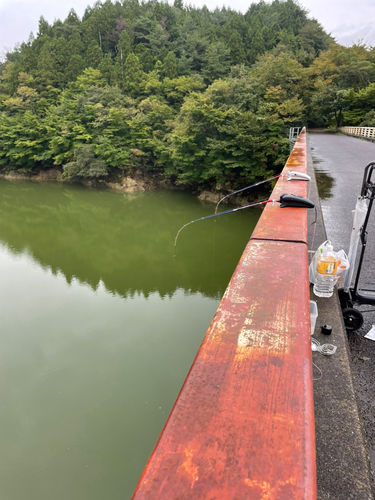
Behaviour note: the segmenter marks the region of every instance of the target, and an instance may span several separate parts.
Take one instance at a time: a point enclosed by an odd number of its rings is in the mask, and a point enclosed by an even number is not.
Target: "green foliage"
[[[363,120],[359,125],[359,126],[366,127],[374,127],[375,125],[375,111],[373,108],[372,110],[365,114],[364,118],[363,116]]]
[[[106,81],[108,85],[112,85],[116,83],[116,75],[114,66],[108,54],[105,54],[105,55],[99,65],[98,68],[102,76]]]
[[[142,69],[147,73],[153,70],[155,61],[155,59],[150,49],[145,47],[143,43],[141,43],[136,46],[135,50],[135,54],[138,58]]]
[[[349,124],[374,124],[375,103],[375,49],[359,43],[347,48],[336,44],[316,20],[308,18],[305,10],[294,0],[252,3],[245,15],[227,8],[217,9],[186,7],[178,0],[172,4],[152,0],[112,2],[108,0],[87,8],[81,21],[72,9],[64,21],[55,21],[52,26],[41,16],[37,35],[6,55],[6,60],[0,64],[0,165],[4,168],[36,169],[61,164],[66,176],[95,178],[111,174],[116,169],[127,171],[138,169],[169,176],[178,184],[194,188],[226,183],[236,188],[269,175],[284,163],[288,153],[287,127],[308,123],[319,126]]]
[[[229,69],[229,57],[230,51],[223,42],[217,42],[213,43],[207,48],[204,61],[204,68],[202,72],[204,78],[207,83],[211,83],[217,79],[227,76]]]
[[[174,53],[169,51],[167,55],[164,59],[161,69],[161,74],[163,78],[167,78],[172,79],[176,78],[178,75],[178,66],[177,59]]]
[[[128,56],[131,52],[133,43],[132,38],[128,32],[125,29],[120,33],[118,43],[116,48],[117,52],[117,60],[121,66],[122,68]]]
[[[186,96],[194,92],[201,92],[205,87],[202,78],[198,75],[193,75],[188,77],[187,76],[183,76],[173,79],[166,78],[163,83],[163,87],[164,93],[166,97],[170,104],[174,105],[179,108],[183,101]]]
[[[102,60],[103,54],[98,44],[95,40],[92,40],[89,45],[86,54],[86,67],[88,67],[96,69],[100,64]]]
[[[243,64],[245,61],[245,52],[242,40],[240,35],[238,31],[234,31],[231,35],[228,44],[230,51],[230,59],[232,65]]]
[[[166,170],[177,177],[177,183],[185,185],[220,184],[228,181],[234,185],[244,182],[250,182],[268,175],[276,165],[282,161],[286,150],[286,140],[282,138],[283,122],[275,117],[265,114],[259,108],[257,114],[251,111],[241,112],[235,98],[236,81],[225,82],[218,80],[202,94],[193,94],[185,100],[170,136],[172,159],[172,165]]]
[[[45,125],[35,117],[35,116],[30,110],[26,110],[23,115],[9,116],[2,114],[0,116],[0,164],[12,168],[22,168],[31,170],[35,165],[42,166],[50,159],[47,146],[46,129]]]
[[[340,89],[335,85],[331,85],[322,87],[321,91],[316,93],[313,97],[312,102],[312,106],[318,109],[327,124],[333,124],[338,127],[342,126],[343,116],[343,112],[347,106],[347,101],[346,99],[347,95],[346,91]],[[334,123],[330,120],[334,117]]]
[[[76,79],[76,84],[81,91],[84,91],[93,86],[103,87],[107,85],[107,79],[103,75],[100,70],[90,67],[85,69],[81,75]]]
[[[133,96],[138,95],[141,84],[144,78],[144,74],[141,67],[138,57],[132,53],[127,57],[125,64],[124,81],[124,88],[126,92]]]
[[[74,152],[74,159],[75,160],[63,166],[64,175],[70,178],[78,177],[91,178],[100,177],[108,175],[106,164],[103,160],[99,160],[95,157],[93,145],[80,145]]]

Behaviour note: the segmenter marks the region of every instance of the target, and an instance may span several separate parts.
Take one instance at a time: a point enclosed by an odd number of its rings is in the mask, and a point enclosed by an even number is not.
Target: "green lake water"
[[[166,420],[217,307],[260,214],[259,210],[246,210],[194,224],[181,231],[175,259],[173,244],[178,229],[188,221],[213,213],[215,205],[202,203],[189,193],[160,191],[130,195],[72,185],[0,180],[0,500],[125,500],[129,499]]]

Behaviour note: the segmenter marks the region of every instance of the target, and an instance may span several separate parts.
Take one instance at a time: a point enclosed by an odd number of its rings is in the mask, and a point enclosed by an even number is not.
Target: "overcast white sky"
[[[356,4],[351,0],[300,0],[300,4],[310,11],[310,17],[314,17],[322,24],[326,31],[331,33],[339,43],[349,45],[362,39],[370,45],[375,46],[375,0],[362,0]],[[72,6],[81,17],[87,5],[92,5],[95,0],[0,0],[0,55],[5,49],[12,49],[17,42],[26,41],[31,31],[37,33],[39,19],[42,14],[50,23],[57,18],[64,20]],[[199,6],[206,4],[210,10],[217,6],[228,5],[233,9],[245,12],[254,0],[190,0],[186,2]]]

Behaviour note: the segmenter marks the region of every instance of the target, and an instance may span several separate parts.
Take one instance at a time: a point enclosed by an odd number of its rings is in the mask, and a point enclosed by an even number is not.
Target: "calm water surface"
[[[185,222],[213,213],[213,204],[203,204],[190,194],[177,192],[157,192],[128,195],[76,186],[0,181],[0,499],[5,500],[106,500],[129,499],[161,430],[260,213],[255,210],[241,212],[194,224],[181,232],[175,259],[173,243],[177,231]]]

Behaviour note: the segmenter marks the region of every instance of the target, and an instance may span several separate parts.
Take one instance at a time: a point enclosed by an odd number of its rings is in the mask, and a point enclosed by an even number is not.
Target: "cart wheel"
[[[350,331],[354,331],[359,329],[363,325],[364,319],[362,313],[356,309],[352,308],[347,308],[342,310],[346,330]]]

